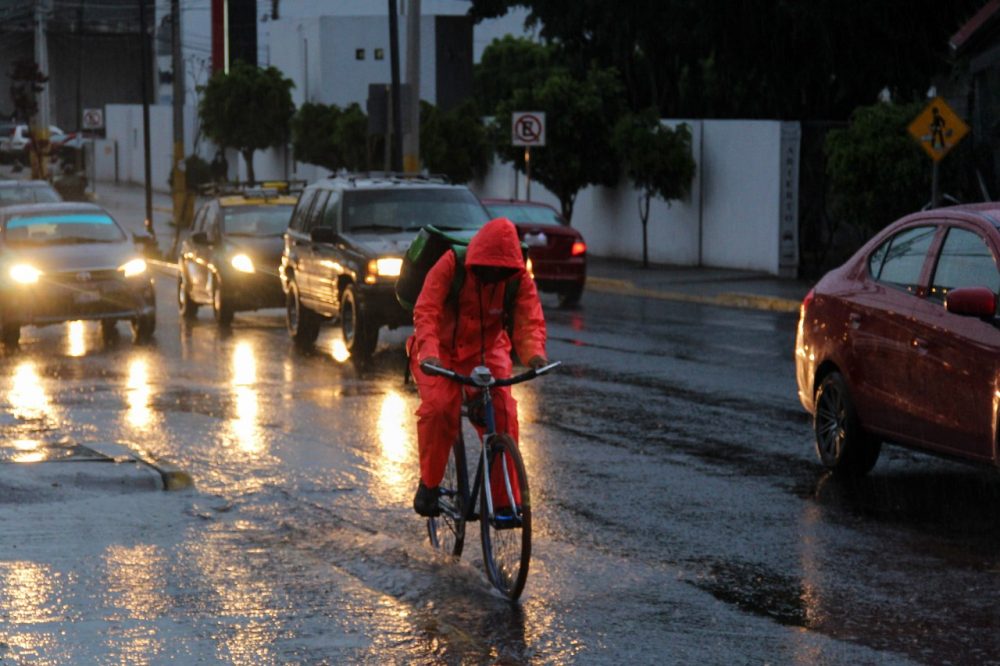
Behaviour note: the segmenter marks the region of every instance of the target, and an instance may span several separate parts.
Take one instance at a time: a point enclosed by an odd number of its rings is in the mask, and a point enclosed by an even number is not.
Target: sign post
[[[939,175],[939,161],[968,133],[969,128],[941,97],[934,97],[908,127],[908,131],[933,160],[931,206],[936,208],[939,204],[940,198]]]
[[[530,189],[531,177],[531,147],[536,146],[545,147],[545,112],[512,112],[512,146],[522,146],[526,149],[524,154],[526,174],[526,200],[531,201]]]

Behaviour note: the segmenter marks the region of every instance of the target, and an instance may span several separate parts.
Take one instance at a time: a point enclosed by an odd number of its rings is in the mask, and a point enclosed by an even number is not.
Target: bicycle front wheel
[[[430,542],[433,547],[456,558],[460,556],[463,550],[465,533],[465,511],[470,501],[464,441],[460,435],[452,448],[443,480],[440,485],[439,505],[441,509],[441,515],[427,519],[427,526]]]
[[[488,457],[490,482],[489,492],[485,483],[481,486],[480,501],[481,536],[486,572],[492,584],[509,599],[516,600],[522,593],[528,573],[531,547],[531,507],[528,481],[522,458],[513,440],[508,435],[498,435],[492,440]],[[487,492],[492,493],[493,507],[492,516],[488,510]]]

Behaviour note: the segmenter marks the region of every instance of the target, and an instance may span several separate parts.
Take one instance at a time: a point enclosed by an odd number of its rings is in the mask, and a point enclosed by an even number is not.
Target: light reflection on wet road
[[[849,487],[824,476],[811,456],[808,422],[796,403],[791,356],[794,316],[587,294],[581,311],[549,310],[551,357],[566,361],[565,372],[518,388],[524,453],[535,499],[535,548],[524,602],[514,609],[490,590],[481,571],[478,528],[472,525],[460,564],[440,559],[427,547],[424,527],[408,507],[417,472],[413,387],[402,384],[404,331],[387,332],[371,369],[355,369],[335,332],[325,329],[315,351],[302,354],[288,343],[280,311],[238,314],[231,331],[219,331],[206,311],[192,326],[177,321],[171,282],[159,279],[160,324],[153,345],[134,347],[124,323],[118,341],[105,342],[94,323],[24,330],[22,350],[0,359],[0,391],[10,417],[0,425],[14,457],[42,456],[63,441],[124,441],[152,456],[169,457],[194,474],[197,490],[169,495],[122,494],[121,514],[94,518],[90,496],[54,517],[41,504],[17,507],[39,526],[19,551],[0,544],[0,656],[58,664],[74,647],[86,658],[151,664],[168,660],[239,663],[432,662],[644,663],[674,662],[876,663],[990,658],[1000,640],[982,632],[993,628],[999,483],[989,474],[891,450],[870,479]],[[55,537],[85,541],[60,558],[30,557]]]

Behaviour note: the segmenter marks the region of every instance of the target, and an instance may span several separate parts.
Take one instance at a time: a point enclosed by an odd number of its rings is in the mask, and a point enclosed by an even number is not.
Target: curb
[[[674,301],[686,302],[726,307],[781,312],[798,312],[800,305],[799,301],[787,298],[734,292],[729,292],[713,295],[705,295],[636,287],[632,281],[628,280],[587,276],[587,286],[598,292]]]
[[[193,479],[188,473],[172,462],[146,455],[120,443],[112,443],[102,442],[82,444],[80,446],[96,453],[116,463],[132,461],[142,464],[158,474],[164,491],[172,491],[181,490],[193,487]]]

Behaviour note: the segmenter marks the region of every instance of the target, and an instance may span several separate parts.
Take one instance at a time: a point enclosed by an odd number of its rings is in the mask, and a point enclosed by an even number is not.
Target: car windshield
[[[291,205],[265,205],[261,206],[233,206],[224,208],[224,231],[227,235],[244,236],[280,236],[287,229],[293,208]]]
[[[485,204],[492,218],[505,217],[515,223],[536,224],[559,226],[565,226],[560,216],[553,210],[545,206],[522,205],[513,203],[495,204]]]
[[[109,215],[99,212],[89,213],[49,213],[27,214],[11,217],[4,226],[4,241],[11,245],[51,245],[81,243],[99,243],[124,241],[126,237],[123,231]]]
[[[60,196],[49,186],[32,186],[19,184],[11,186],[0,186],[0,206],[6,206],[25,203],[53,203],[62,201]]]
[[[408,188],[348,191],[344,193],[343,208],[343,227],[345,231],[380,230],[414,231],[431,224],[443,230],[479,229],[489,220],[489,216],[481,204],[469,190],[455,188]]]

